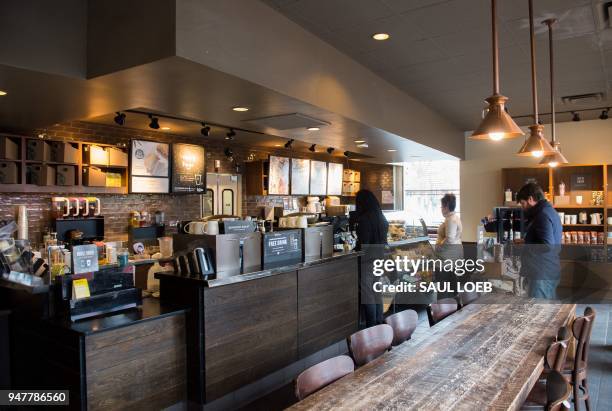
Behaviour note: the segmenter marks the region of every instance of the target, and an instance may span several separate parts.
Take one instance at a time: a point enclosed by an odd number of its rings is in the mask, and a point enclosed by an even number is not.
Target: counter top
[[[322,264],[344,258],[354,257],[363,255],[363,252],[357,251],[351,251],[347,252],[334,252],[331,256],[308,258],[304,262],[268,269],[262,270],[258,267],[243,273],[236,271],[231,271],[221,272],[207,276],[185,276],[171,272],[162,272],[155,274],[155,278],[173,278],[196,283],[205,287],[215,287],[247,281],[305,268]]]
[[[144,298],[142,306],[121,312],[99,317],[72,322],[66,319],[51,319],[46,321],[51,325],[66,329],[84,335],[89,335],[114,329],[130,326],[139,323],[169,316],[185,313],[188,309],[159,303],[159,299],[151,298]]]

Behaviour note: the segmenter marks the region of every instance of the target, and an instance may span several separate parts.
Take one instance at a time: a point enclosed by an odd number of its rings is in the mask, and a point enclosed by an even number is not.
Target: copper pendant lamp
[[[498,37],[496,21],[496,0],[491,0],[492,28],[493,71],[493,95],[489,97],[485,100],[488,104],[487,112],[479,126],[471,135],[469,139],[484,140],[498,140],[518,137],[525,134],[505,110],[505,104],[508,98],[500,94],[499,89],[499,56]]]
[[[540,164],[549,166],[550,167],[556,167],[561,164],[565,164],[569,163],[560,150],[560,143],[556,141],[555,126],[556,122],[555,105],[554,80],[553,37],[552,27],[556,20],[554,19],[547,19],[542,23],[548,25],[549,43],[550,87],[551,123],[551,144],[554,150],[553,153],[543,157]]]
[[[532,92],[534,119],[534,124],[529,126],[530,134],[517,154],[521,156],[532,156],[538,158],[555,153],[554,149],[543,136],[543,126],[539,124],[538,107],[537,93],[536,72],[534,27],[533,8],[533,0],[529,0],[530,37],[531,55]]]

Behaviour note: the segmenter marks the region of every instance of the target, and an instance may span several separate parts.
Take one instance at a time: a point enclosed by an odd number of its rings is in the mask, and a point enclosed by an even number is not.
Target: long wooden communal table
[[[518,410],[542,371],[545,351],[560,327],[567,324],[574,316],[575,304],[537,304],[536,300],[507,297],[504,304],[471,304],[411,340],[404,343],[370,363],[296,404],[291,409],[344,410]]]

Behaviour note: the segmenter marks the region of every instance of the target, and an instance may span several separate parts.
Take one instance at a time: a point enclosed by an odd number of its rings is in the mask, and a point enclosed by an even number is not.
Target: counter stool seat
[[[391,346],[393,340],[394,334],[393,328],[387,324],[382,324],[364,329],[357,332],[348,337],[348,348],[355,363],[358,367],[366,364],[388,351]]]
[[[416,311],[409,309],[410,310],[405,310],[395,314],[391,315],[385,319],[385,323],[389,325],[393,328],[393,340],[392,345],[396,346],[409,339],[418,325],[418,315]]]
[[[438,322],[454,313],[458,310],[458,304],[456,299],[452,298],[446,298],[439,300],[435,303],[430,304],[427,308],[427,312],[430,326],[434,325]]]
[[[327,360],[317,364],[303,371],[295,380],[295,395],[298,400],[302,400],[313,393],[354,371],[354,364],[352,359],[344,354]]]

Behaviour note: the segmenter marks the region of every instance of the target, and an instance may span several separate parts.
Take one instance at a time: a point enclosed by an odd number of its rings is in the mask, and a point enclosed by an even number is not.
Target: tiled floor
[[[588,383],[591,394],[591,411],[605,411],[612,410],[612,304],[598,304],[592,306],[596,311],[596,319],[590,346],[589,369]],[[243,408],[245,410],[281,410],[290,405],[294,402],[292,386],[286,386],[255,402]],[[419,313],[419,324],[412,337],[418,339],[420,334],[429,328],[426,312],[422,309]],[[577,305],[576,315],[581,315],[584,311],[586,305]],[[581,406],[581,410],[585,410],[584,402]]]

